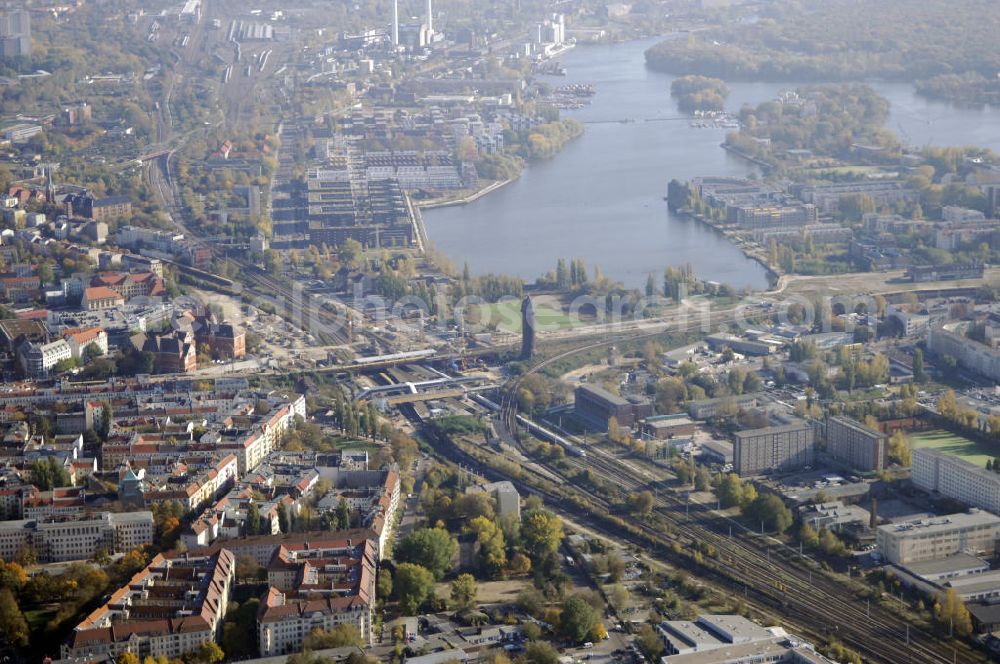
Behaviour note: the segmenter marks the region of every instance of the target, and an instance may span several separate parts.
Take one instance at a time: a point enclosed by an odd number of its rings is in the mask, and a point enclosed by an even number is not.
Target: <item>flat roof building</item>
[[[648,403],[634,403],[600,387],[591,385],[581,385],[575,389],[575,411],[577,415],[601,429],[606,431],[610,417],[615,417],[620,426],[631,428],[641,419],[652,414],[652,405]]]
[[[976,554],[993,551],[1000,532],[1000,517],[979,510],[967,513],[958,513],[950,515],[881,526],[876,530],[876,541],[879,550],[888,562],[901,565],[944,558],[960,553]]]
[[[851,418],[838,416],[828,418],[827,425],[827,451],[833,458],[846,464],[856,470],[864,472],[876,472],[884,469],[886,452],[886,436],[882,432],[874,430]]]
[[[783,471],[799,469],[812,464],[814,459],[814,429],[808,422],[797,420],[788,424],[744,431],[739,431],[734,434],[734,471],[741,476],[751,476],[776,471]]]
[[[933,492],[968,505],[993,512],[1000,512],[1000,475],[986,470],[955,456],[950,455],[928,448],[914,450],[912,456],[912,471],[911,480],[915,486],[926,491]]]

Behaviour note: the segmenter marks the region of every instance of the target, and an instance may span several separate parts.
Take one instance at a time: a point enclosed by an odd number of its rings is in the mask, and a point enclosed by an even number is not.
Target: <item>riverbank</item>
[[[510,178],[503,180],[494,182],[487,186],[463,198],[440,201],[432,201],[424,203],[417,203],[416,207],[427,210],[466,205],[476,201],[485,196],[513,182],[517,178]]]
[[[721,227],[711,222],[703,214],[696,214],[688,208],[682,208],[674,213],[681,218],[701,225],[724,237],[726,241],[740,251],[744,257],[759,264],[764,270],[768,280],[768,290],[773,289],[778,286],[783,275],[777,272],[766,260],[763,249],[755,250],[750,249],[744,241],[727,229]]]

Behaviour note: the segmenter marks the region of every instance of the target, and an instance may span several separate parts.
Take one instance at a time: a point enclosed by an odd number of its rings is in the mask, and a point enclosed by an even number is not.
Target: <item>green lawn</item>
[[[946,454],[957,456],[979,467],[984,467],[987,460],[1000,456],[1000,447],[994,447],[942,430],[933,430],[914,434],[909,437],[914,448],[932,448]]]
[[[483,325],[514,333],[521,333],[521,327],[520,301],[508,301],[499,303],[476,306],[476,315],[481,316]],[[586,322],[572,319],[560,311],[543,304],[535,303],[534,307],[536,324],[536,329],[542,331],[564,330],[587,324]]]
[[[46,606],[46,607],[24,610],[23,614],[28,624],[29,628],[32,632],[39,632],[50,620],[56,616],[58,608],[54,606]]]

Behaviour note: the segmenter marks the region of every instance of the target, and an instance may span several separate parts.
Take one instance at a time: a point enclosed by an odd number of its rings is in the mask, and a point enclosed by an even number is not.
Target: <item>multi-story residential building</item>
[[[776,471],[794,470],[812,464],[814,457],[814,429],[808,422],[798,420],[788,424],[751,430],[739,431],[734,434],[734,469],[740,476],[751,476]]]
[[[0,57],[7,58],[13,58],[30,57],[32,53],[30,14],[26,9],[14,9],[0,12]]]
[[[995,381],[1000,381],[1000,350],[966,336],[971,328],[971,323],[964,322],[930,326],[928,337],[928,346],[935,355],[942,358],[948,356],[953,357],[962,368]]]
[[[985,552],[992,555],[1000,532],[1000,516],[978,511],[879,526],[876,532],[876,542],[879,550],[888,562],[900,565],[931,560],[938,560],[959,553],[981,554]]]
[[[996,513],[1000,512],[1000,475],[975,465],[955,456],[946,454],[932,449],[915,449],[912,454],[912,473],[911,480],[917,487],[978,508],[989,510]]]
[[[0,522],[0,558],[11,561],[25,547],[32,547],[39,561],[44,563],[91,559],[101,548],[110,553],[123,553],[152,543],[153,533],[153,517],[150,511],[135,512],[115,513],[106,512],[95,516],[64,515],[33,519]]]
[[[108,352],[108,338],[104,329],[98,326],[86,328],[74,328],[63,331],[63,337],[70,347],[72,357],[78,359],[84,359],[87,354],[87,348],[93,343],[100,355],[106,355]]]
[[[143,495],[147,504],[177,501],[187,510],[197,510],[210,501],[220,497],[224,491],[229,489],[238,476],[238,465],[236,455],[228,454],[211,467],[190,478],[186,483],[177,488],[167,486],[157,489],[152,489]]]
[[[303,640],[314,629],[330,629],[340,624],[348,624],[356,627],[364,642],[370,645],[374,642],[372,625],[377,557],[377,547],[372,540],[355,541],[348,539],[282,545],[275,550],[268,565],[268,576],[270,587],[258,613],[259,652],[263,656],[274,656],[299,651]]]
[[[85,508],[85,488],[73,486],[69,487],[58,487],[48,491],[39,491],[34,485],[21,489],[21,500],[20,519],[36,519],[54,516],[69,516],[78,514]]]
[[[803,226],[817,223],[818,219],[815,205],[803,205],[801,206],[776,206],[756,207],[746,206],[728,209],[727,214],[729,218],[742,228],[751,229],[796,226]]]
[[[918,203],[920,199],[920,191],[907,187],[900,181],[877,181],[875,182],[860,182],[825,184],[806,184],[794,185],[791,189],[791,193],[803,201],[815,205],[821,213],[830,214],[838,212],[841,199],[858,195],[870,197],[879,208],[888,207],[898,204]]]
[[[834,458],[847,464],[858,471],[866,472],[879,471],[884,468],[886,455],[886,436],[881,432],[872,429],[851,418],[836,416],[828,419],[826,427],[827,439],[827,452]]]
[[[220,637],[235,574],[236,558],[230,551],[224,549],[210,555],[169,558],[160,553],[126,585],[111,595],[107,603],[92,612],[76,627],[62,648],[62,658],[91,660],[117,657],[127,651],[142,656],[177,658],[186,653],[196,652],[204,642],[217,641]]]

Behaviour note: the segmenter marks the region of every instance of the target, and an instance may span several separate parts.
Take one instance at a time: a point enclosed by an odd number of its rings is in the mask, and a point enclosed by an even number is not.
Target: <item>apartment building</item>
[[[63,332],[63,337],[70,347],[72,358],[84,359],[86,354],[86,350],[92,343],[102,356],[108,354],[108,337],[104,329],[98,326],[93,327],[68,329]]]
[[[886,458],[886,436],[882,432],[874,430],[851,418],[837,416],[828,418],[826,430],[827,434],[827,452],[834,458],[861,472],[876,472],[884,469]]]
[[[930,560],[937,560],[961,553],[978,554],[987,553],[992,555],[1000,532],[1000,517],[977,510],[967,513],[961,513],[940,517],[879,526],[876,532],[876,542],[879,550],[888,562],[901,565]]]
[[[797,420],[788,424],[751,430],[739,431],[734,434],[734,470],[741,476],[751,476],[776,471],[784,471],[798,469],[813,463],[815,435],[813,427],[805,421]]]
[[[140,656],[179,658],[185,653],[194,652],[205,642],[216,641],[220,637],[235,574],[236,558],[230,551],[224,549],[210,555],[186,555],[172,559],[159,554],[124,586],[111,595],[107,603],[95,610],[75,627],[67,642],[62,647],[62,657],[92,661],[109,657],[116,658],[127,651]]]
[[[356,541],[349,539],[324,542],[310,542],[297,545],[283,545],[276,549],[268,568],[269,589],[258,613],[258,635],[260,656],[274,656],[300,651],[303,639],[315,628],[328,630],[340,624],[349,624],[356,627],[365,643],[373,645],[372,626],[377,558],[377,547],[373,540]]]
[[[915,449],[912,454],[912,471],[911,480],[915,486],[926,491],[933,492],[974,507],[1000,513],[1000,475],[975,465],[955,456],[946,454],[932,449]]]

